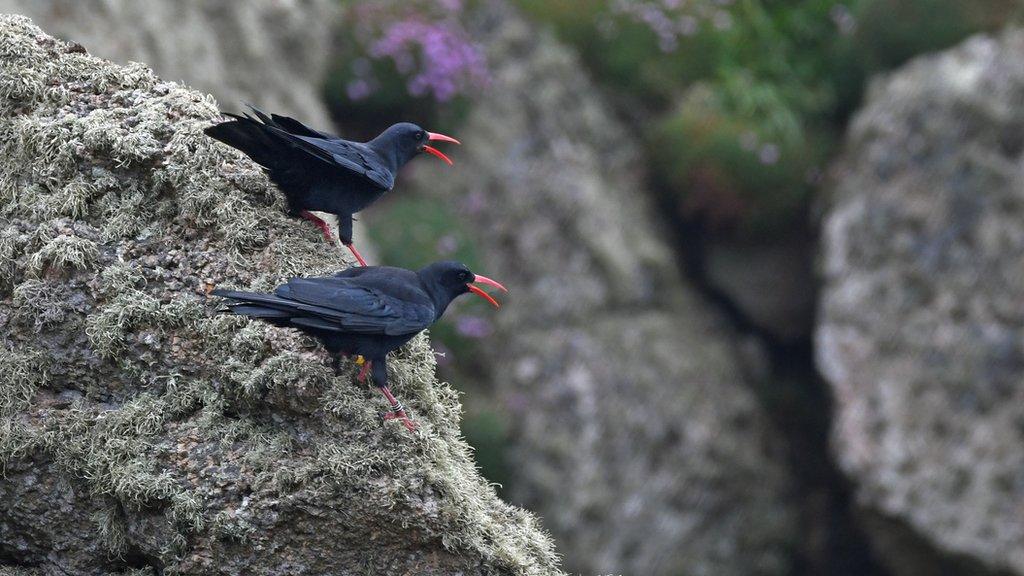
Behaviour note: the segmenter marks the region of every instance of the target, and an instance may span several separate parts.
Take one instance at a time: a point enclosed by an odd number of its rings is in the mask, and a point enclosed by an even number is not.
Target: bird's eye
[[[416,134],[416,138],[417,140],[421,140],[425,137],[425,133],[422,131],[418,131]]]
[[[468,278],[468,273],[463,271],[459,273],[459,280],[463,282],[467,280]]]

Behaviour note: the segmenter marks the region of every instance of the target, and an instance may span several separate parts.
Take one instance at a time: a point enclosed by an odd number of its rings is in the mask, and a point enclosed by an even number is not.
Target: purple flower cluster
[[[445,103],[464,91],[485,86],[489,77],[483,52],[478,45],[467,40],[461,29],[449,22],[432,22],[409,20],[392,23],[386,27],[382,36],[369,48],[368,55],[375,59],[390,58],[400,74],[408,78],[407,88],[413,96],[432,95],[435,100]]]
[[[357,37],[360,41],[365,57],[354,61],[352,66],[353,78],[346,87],[349,97],[356,101],[372,96],[378,85],[372,70],[372,62],[390,61],[401,76],[406,79],[407,92],[416,97],[429,96],[439,102],[446,102],[458,96],[486,87],[490,79],[483,49],[470,39],[458,20],[462,7],[462,0],[432,0],[415,2],[386,2],[377,4],[372,8],[357,9],[350,15],[357,27]]]
[[[727,9],[734,0],[609,0],[609,11],[611,17],[624,17],[647,26],[658,38],[660,48],[666,52],[674,51],[678,46],[680,37],[691,36],[697,32],[702,23],[709,22],[718,30],[726,30],[732,26],[732,18]],[[601,28],[608,34],[614,33],[614,19],[610,18]]]

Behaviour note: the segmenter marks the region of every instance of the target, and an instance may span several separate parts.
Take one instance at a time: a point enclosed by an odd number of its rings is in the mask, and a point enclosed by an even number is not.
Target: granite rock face
[[[489,2],[478,17],[474,36],[487,39],[494,83],[458,132],[465,145],[459,149],[455,171],[416,167],[423,188],[451,200],[474,227],[474,238],[483,250],[489,271],[513,288],[503,309],[490,361],[494,385],[511,414],[515,479],[507,488],[513,500],[539,512],[555,535],[569,570],[582,573],[749,575],[785,573],[795,522],[787,501],[788,476],[775,449],[777,440],[747,384],[727,326],[680,278],[673,255],[659,234],[643,186],[638,146],[600,97],[569,50],[529,25],[502,2]]]
[[[476,471],[470,451],[457,432],[460,407],[454,391],[434,378],[434,356],[424,335],[412,341],[392,363],[394,386],[422,427],[415,435],[377,416],[384,405],[374,390],[354,385],[351,376],[333,377],[320,350],[308,338],[217,312],[207,293],[216,286],[266,290],[288,275],[326,273],[345,265],[314,229],[286,217],[280,197],[254,163],[201,133],[219,115],[212,97],[160,79],[141,63],[121,67],[87,54],[82,47],[54,39],[21,16],[0,16],[0,470],[0,562],[14,573],[97,574],[134,570],[133,574],[351,574],[384,573],[561,574],[551,542],[529,513],[503,503]]]
[[[54,36],[86,46],[92,54],[124,64],[130,61],[144,62],[163,78],[181,82],[213,95],[221,105],[235,111],[245,102],[251,102],[267,109],[302,118],[312,126],[329,126],[329,120],[319,92],[330,54],[331,33],[340,13],[340,4],[333,0],[248,0],[244,2],[214,2],[200,0],[0,0],[0,13],[23,14]]]
[[[873,83],[866,104],[853,121],[824,224],[822,254],[824,286],[816,335],[817,364],[832,387],[837,411],[833,434],[835,458],[853,483],[858,503],[869,518],[869,532],[898,574],[950,573],[950,558],[963,566],[963,573],[1024,573],[1024,192],[1024,32],[1012,30],[999,37],[976,37],[949,51],[918,59]]]

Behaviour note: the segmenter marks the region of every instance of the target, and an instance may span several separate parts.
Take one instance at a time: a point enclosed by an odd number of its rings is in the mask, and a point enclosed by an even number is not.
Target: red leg
[[[393,395],[388,386],[380,387],[381,392],[387,399],[392,407],[392,411],[384,414],[384,420],[401,419],[406,428],[411,432],[416,429],[416,424],[407,416],[403,406]]]
[[[345,245],[356,259],[362,267],[368,266],[366,262],[354,246],[354,244],[350,243]]]
[[[303,218],[307,219],[314,223],[322,232],[326,241],[333,244],[333,236],[329,226],[325,221],[309,212],[308,210],[303,210],[300,214]]]
[[[371,366],[371,361],[364,361],[361,369],[357,377],[357,379],[360,383],[364,382],[369,371]]]

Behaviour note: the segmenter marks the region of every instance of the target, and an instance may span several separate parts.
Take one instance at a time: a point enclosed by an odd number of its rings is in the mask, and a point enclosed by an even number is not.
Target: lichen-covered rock
[[[785,496],[790,483],[776,448],[777,440],[746,383],[727,326],[680,280],[672,253],[657,233],[643,186],[637,145],[597,94],[571,53],[548,35],[532,29],[502,2],[488,2],[477,17],[475,35],[488,39],[494,82],[458,133],[466,145],[458,151],[457,169],[441,176],[430,167],[416,168],[424,188],[457,200],[488,260],[487,268],[513,288],[498,320],[501,346],[491,347],[492,382],[512,415],[515,478],[507,487],[513,499],[540,513],[555,534],[570,570],[581,573],[746,575],[787,573],[787,551],[796,524]]]
[[[871,523],[869,532],[898,574],[951,573],[950,557],[999,573],[1024,574],[1024,194],[1024,33],[1016,29],[997,38],[979,37],[940,55],[921,58],[873,84],[866,104],[853,121],[826,218],[822,246],[825,283],[817,332],[817,362],[835,394],[834,451]]]
[[[92,54],[121,63],[131,61],[144,62],[163,78],[184,82],[213,96],[228,109],[239,109],[241,101],[251,102],[267,109],[299,117],[313,126],[327,126],[328,117],[320,96],[319,87],[329,61],[332,29],[342,8],[337,0],[247,0],[243,2],[211,2],[207,0],[144,1],[132,0],[0,0],[0,12],[26,15],[52,35],[87,46]]]
[[[338,0],[249,0],[245,2],[211,2],[207,0],[176,0],[172,2],[125,0],[0,0],[0,13],[23,14],[56,37],[88,46],[90,53],[120,63],[143,62],[163,78],[172,79],[213,95],[225,111],[240,111],[246,101],[272,112],[295,116],[311,126],[326,127],[330,123],[320,88],[331,60],[333,34],[340,21],[342,9]],[[375,250],[365,237],[365,229],[357,224],[353,233],[363,255],[371,261],[377,260]]]
[[[94,574],[131,569],[150,574],[352,574],[385,573],[559,574],[552,544],[530,514],[501,502],[479,474],[457,429],[460,407],[454,391],[434,378],[434,358],[425,335],[417,338],[392,362],[394,385],[422,426],[415,435],[377,415],[384,406],[374,391],[332,374],[314,343],[291,332],[215,312],[206,295],[215,286],[268,289],[288,275],[325,273],[344,265],[313,229],[285,216],[280,198],[254,163],[201,133],[219,114],[212,98],[158,78],[141,63],[122,67],[88,55],[81,47],[48,37],[23,16],[0,16],[0,469],[0,562],[55,573]]]

